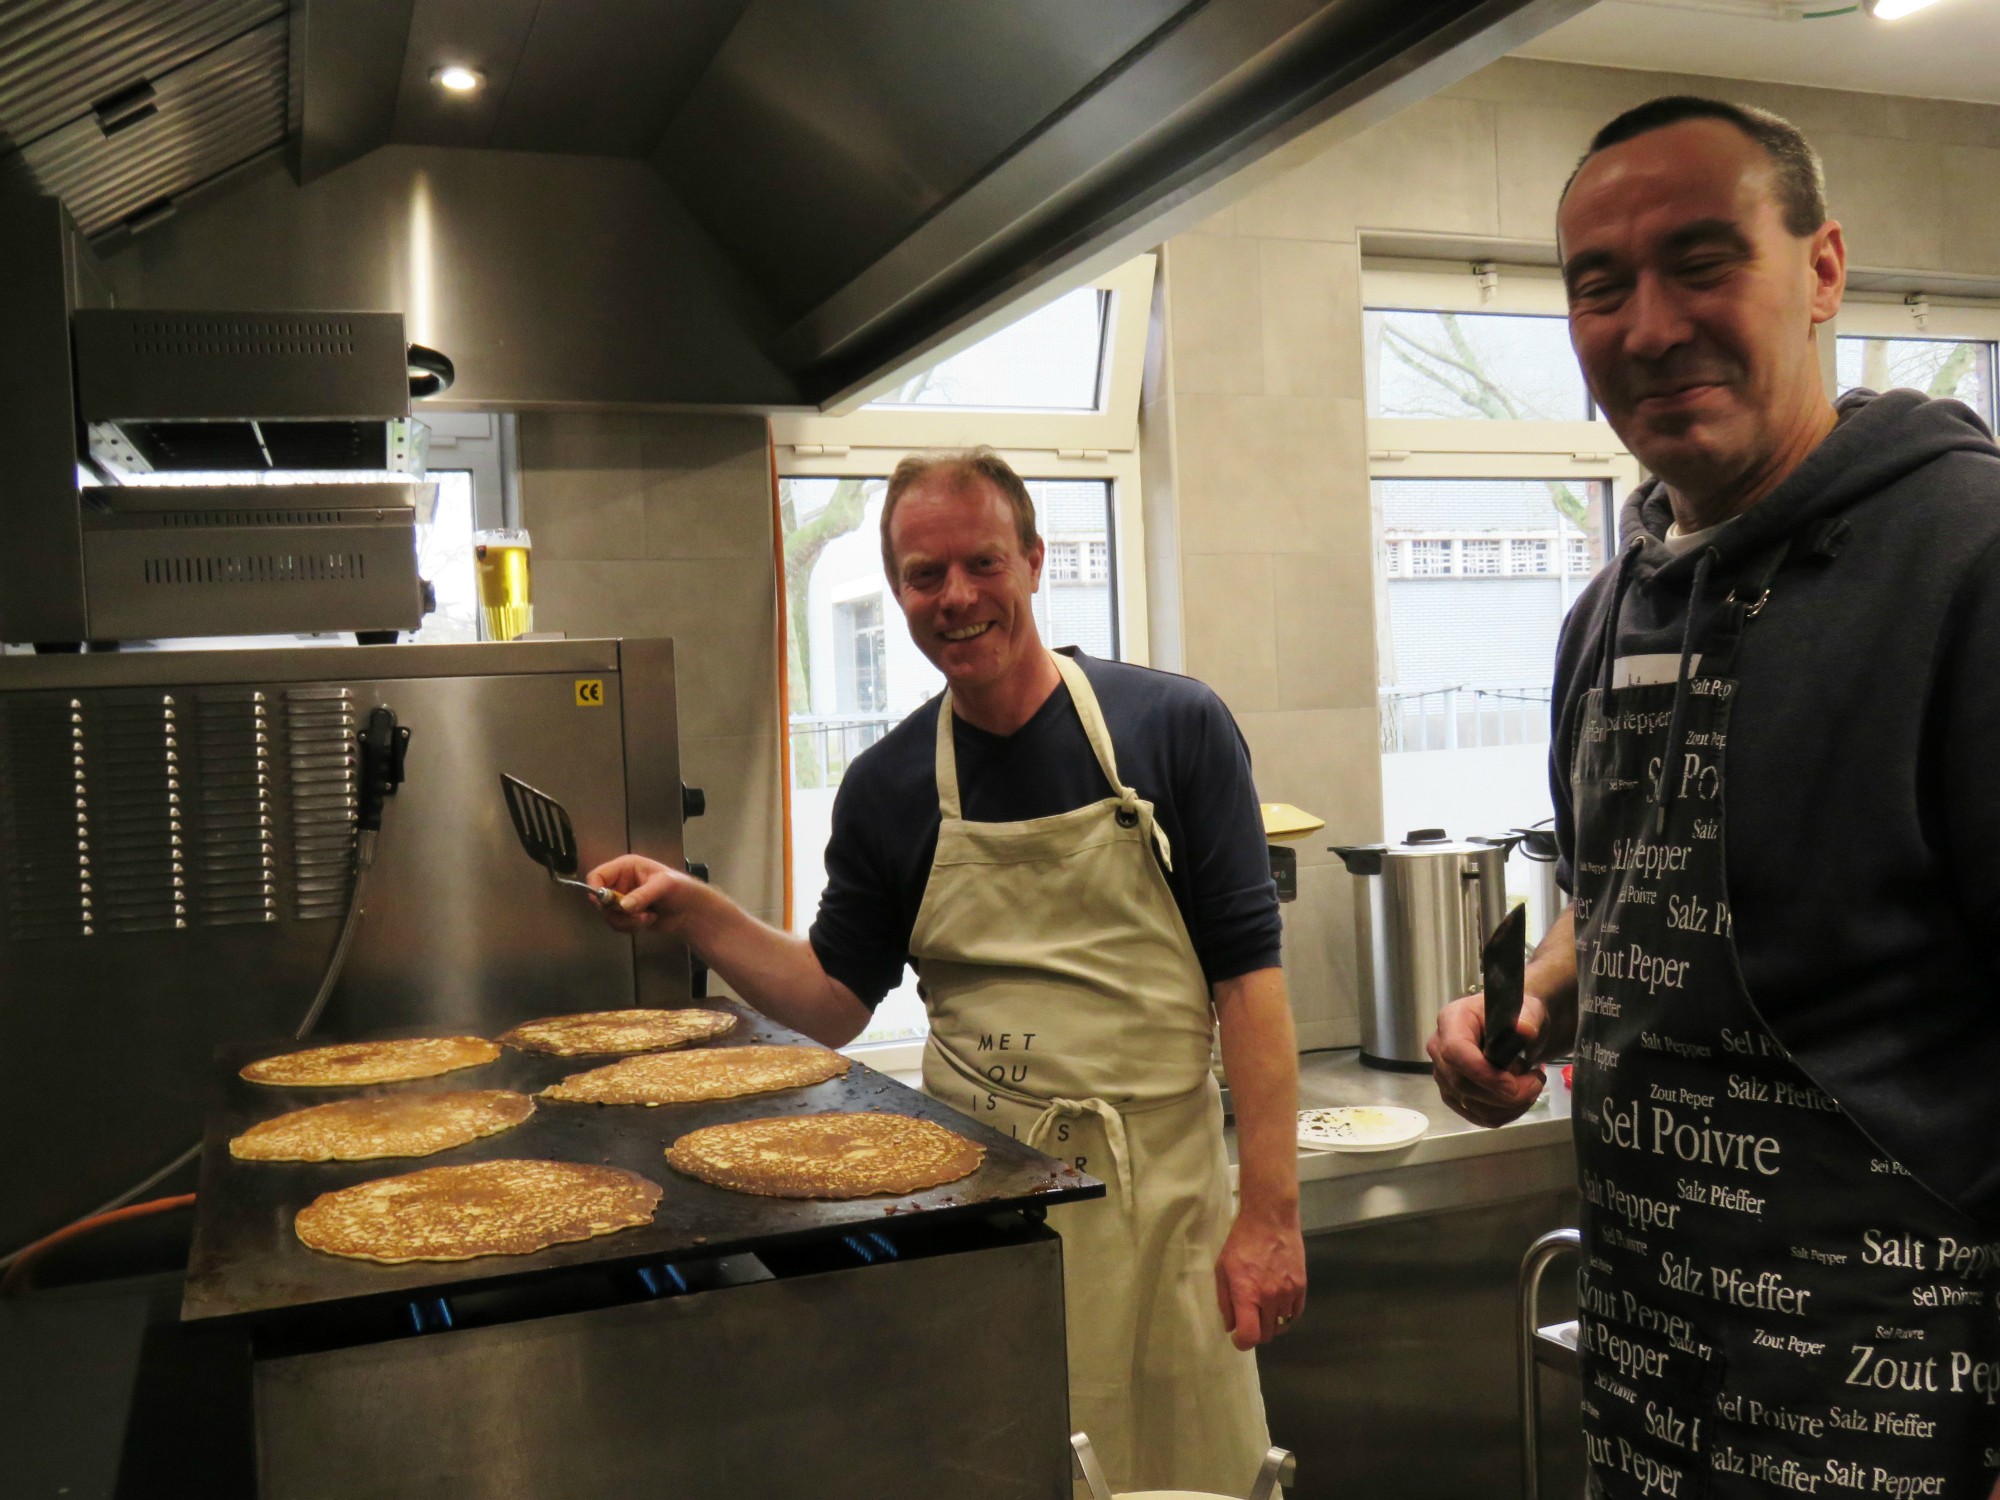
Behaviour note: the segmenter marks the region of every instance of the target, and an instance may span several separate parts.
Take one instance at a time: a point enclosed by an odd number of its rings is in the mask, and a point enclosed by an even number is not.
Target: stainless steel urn
[[[1427,1073],[1431,1067],[1425,1049],[1441,1007],[1480,988],[1482,983],[1481,947],[1507,913],[1505,870],[1511,840],[1453,842],[1441,828],[1412,830],[1401,844],[1335,847],[1360,884],[1354,911],[1360,970],[1361,1061],[1372,1066]]]

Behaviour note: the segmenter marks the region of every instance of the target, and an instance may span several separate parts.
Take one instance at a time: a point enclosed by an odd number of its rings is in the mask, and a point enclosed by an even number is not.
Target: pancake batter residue
[[[412,1261],[460,1261],[488,1255],[524,1255],[561,1243],[587,1240],[651,1222],[663,1188],[638,1174],[612,1167],[553,1161],[505,1159],[455,1166],[435,1167],[323,1194],[296,1215],[295,1232],[308,1247],[324,1253],[394,1265]]]
[[[493,1061],[501,1055],[499,1046],[483,1038],[466,1036],[358,1042],[324,1046],[263,1059],[241,1068],[239,1076],[259,1084],[299,1087],[334,1087],[399,1082],[429,1077]]]
[[[522,1050],[565,1056],[661,1051],[723,1036],[736,1028],[737,1018],[729,1013],[701,1008],[676,1009],[630,1009],[593,1012],[543,1018],[524,1023],[502,1034],[499,1041]]]
[[[516,1126],[533,1114],[534,1100],[510,1090],[469,1090],[365,1097],[318,1105],[260,1122],[229,1142],[230,1155],[242,1160],[325,1162],[427,1156]]]
[[[543,1091],[543,1097],[559,1101],[651,1106],[725,1099],[817,1084],[845,1074],[850,1065],[840,1054],[818,1046],[763,1045],[713,1048],[635,1057],[571,1076]]]
[[[709,1183],[742,1192],[782,1198],[846,1199],[914,1192],[955,1181],[978,1169],[984,1149],[930,1121],[886,1113],[837,1113],[761,1119],[708,1127],[679,1138],[666,1152],[667,1162],[679,1171]]]

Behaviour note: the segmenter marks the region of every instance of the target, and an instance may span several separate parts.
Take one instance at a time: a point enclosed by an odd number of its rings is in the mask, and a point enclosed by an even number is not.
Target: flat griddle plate
[[[535,1114],[520,1127],[424,1158],[317,1164],[237,1161],[227,1141],[260,1120],[323,1102],[378,1093],[507,1088],[533,1094],[567,1075],[616,1060],[608,1056],[558,1057],[506,1049],[496,1062],[424,1080],[359,1089],[276,1088],[244,1082],[237,1070],[253,1060],[337,1039],[321,1038],[224,1049],[205,1136],[194,1235],[182,1310],[183,1320],[282,1314],[289,1309],[447,1294],[581,1266],[604,1269],[738,1253],[898,1224],[1102,1197],[1104,1184],[858,1062],[842,1078],[807,1088],[725,1101],[653,1107],[584,1105],[538,1100]],[[606,1164],[634,1171],[661,1185],[665,1192],[651,1225],[523,1256],[490,1256],[458,1262],[385,1265],[319,1254],[299,1243],[292,1226],[295,1213],[322,1192],[428,1167],[516,1157]],[[663,1150],[682,1135],[702,1126],[761,1117],[844,1110],[890,1112],[932,1120],[986,1147],[986,1158],[974,1175],[918,1194],[840,1202],[781,1200],[736,1193],[684,1177],[667,1166]],[[731,1000],[695,1004],[737,1014],[739,1027],[705,1046],[808,1041]],[[453,1028],[441,1024],[375,1036],[446,1034]]]

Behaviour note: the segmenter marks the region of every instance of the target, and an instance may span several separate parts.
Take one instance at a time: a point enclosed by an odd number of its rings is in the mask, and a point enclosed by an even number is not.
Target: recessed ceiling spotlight
[[[1869,15],[1877,19],[1886,20],[1898,19],[1932,5],[1936,0],[1862,0],[1863,7]]]
[[[484,82],[483,76],[475,70],[459,65],[449,65],[436,69],[431,75],[432,81],[441,89],[453,94],[467,94],[477,91]]]

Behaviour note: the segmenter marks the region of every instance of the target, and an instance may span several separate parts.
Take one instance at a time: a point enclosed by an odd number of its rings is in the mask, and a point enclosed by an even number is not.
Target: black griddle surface
[[[810,1087],[723,1101],[653,1107],[570,1104],[538,1099],[535,1113],[519,1127],[427,1157],[323,1164],[237,1161],[227,1142],[258,1121],[319,1103],[374,1094],[506,1087],[532,1095],[565,1076],[614,1061],[612,1056],[558,1057],[506,1049],[495,1062],[409,1083],[342,1089],[271,1087],[243,1081],[237,1070],[256,1059],[336,1041],[448,1033],[449,1026],[224,1048],[203,1146],[194,1238],[182,1308],[183,1320],[283,1314],[286,1310],[451,1293],[579,1267],[607,1269],[737,1253],[894,1225],[1100,1197],[1103,1184],[857,1062],[844,1077]],[[504,1158],[530,1158],[606,1164],[637,1172],[665,1189],[652,1224],[528,1255],[386,1265],[312,1252],[293,1233],[294,1214],[322,1192],[430,1167]],[[882,1111],[932,1120],[985,1147],[981,1168],[965,1179],[917,1194],[846,1201],[783,1200],[738,1193],[686,1178],[669,1167],[662,1153],[675,1139],[698,1127],[755,1118],[833,1111]],[[732,1000],[693,1002],[738,1016],[737,1029],[705,1046],[807,1042],[803,1038]]]

